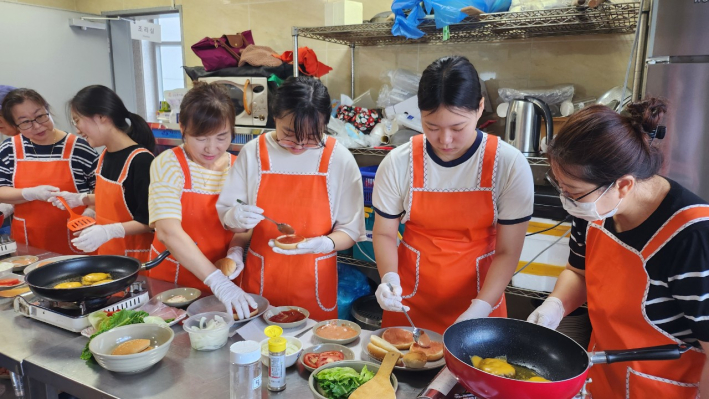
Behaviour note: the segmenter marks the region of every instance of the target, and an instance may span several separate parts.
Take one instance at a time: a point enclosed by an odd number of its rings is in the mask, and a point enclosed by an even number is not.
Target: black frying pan
[[[151,269],[161,263],[171,253],[166,250],[156,258],[144,264],[137,259],[125,256],[107,255],[89,256],[58,261],[33,270],[25,276],[25,280],[31,291],[36,295],[53,301],[68,302],[79,302],[89,299],[106,297],[123,290],[136,280],[139,271]],[[58,284],[70,280],[74,280],[88,274],[101,272],[108,273],[114,278],[112,282],[94,286],[66,289],[57,289],[52,287]]]

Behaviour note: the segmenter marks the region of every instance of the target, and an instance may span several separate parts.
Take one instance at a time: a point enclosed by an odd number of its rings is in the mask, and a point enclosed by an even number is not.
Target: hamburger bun
[[[430,346],[426,348],[422,347],[415,343],[412,344],[410,348],[410,352],[418,352],[422,353],[426,355],[428,361],[436,361],[441,359],[444,355],[444,350],[442,342],[435,341],[431,341]]]
[[[394,328],[389,328],[382,333],[382,338],[386,341],[391,344],[395,347],[400,350],[404,350],[409,349],[414,342],[413,335],[411,331],[406,330],[396,327],[392,327]]]
[[[375,345],[371,342],[366,346],[367,350],[371,357],[372,357],[379,361],[383,361],[384,358],[388,352],[388,351],[380,347]],[[396,365],[404,367],[404,364],[401,357],[401,353],[399,352],[400,357],[397,361]]]
[[[395,346],[386,341],[380,337],[376,335],[372,335],[370,338],[370,342],[374,345],[386,351],[400,353],[398,354],[403,355]]]
[[[305,241],[305,239],[303,236],[295,235],[284,235],[278,237],[274,240],[274,244],[279,248],[287,250],[296,249],[297,245]]]
[[[426,365],[427,361],[427,357],[424,353],[420,352],[409,352],[403,356],[402,360],[405,366],[405,367],[415,369],[422,368]]]
[[[258,313],[258,309],[256,308],[252,308],[249,304],[249,310],[250,312],[248,316],[243,319],[245,319],[253,317]],[[236,321],[243,320],[239,318],[238,314],[234,309],[234,313],[233,316],[235,321]]]
[[[111,352],[111,355],[128,355],[137,353],[141,352],[150,347],[150,340],[146,339],[134,339],[120,344]]]
[[[220,269],[223,274],[228,277],[236,271],[237,266],[235,261],[229,258],[222,258],[215,262],[215,266]]]

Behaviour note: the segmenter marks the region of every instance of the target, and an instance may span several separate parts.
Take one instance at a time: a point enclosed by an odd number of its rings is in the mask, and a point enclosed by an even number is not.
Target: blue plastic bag
[[[371,294],[371,288],[369,284],[368,279],[363,273],[352,266],[344,264],[338,263],[338,296],[337,300],[338,310],[338,318],[346,320],[354,320],[350,314],[353,302],[360,297]]]
[[[395,16],[395,22],[392,28],[392,34],[396,36],[404,36],[411,39],[417,39],[423,36],[424,32],[417,28],[424,18],[426,14],[430,14],[433,11],[436,27],[440,29],[463,20],[467,15],[460,10],[468,6],[472,6],[480,10],[484,13],[505,11],[509,9],[511,0],[423,0],[423,9],[420,0],[394,0],[392,4],[392,11]],[[411,10],[407,18],[404,10]]]
[[[395,21],[391,31],[394,36],[404,36],[410,39],[417,39],[423,36],[425,33],[416,27],[424,20],[425,13],[418,0],[394,0],[392,4],[392,11],[395,16]],[[404,10],[411,10],[407,18]]]

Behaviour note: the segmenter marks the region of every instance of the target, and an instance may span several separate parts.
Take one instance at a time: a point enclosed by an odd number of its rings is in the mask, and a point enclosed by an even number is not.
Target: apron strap
[[[325,146],[322,154],[318,171],[320,173],[327,173],[329,168],[330,162],[331,157],[336,143],[336,139],[332,137],[327,137]]]
[[[184,178],[184,190],[191,190],[192,188],[191,176],[189,168],[184,150],[179,146],[172,149],[182,170]]]
[[[420,134],[411,138],[412,176],[413,188],[424,188],[424,167],[425,169],[424,160],[425,159],[424,152],[425,152],[424,145],[424,135]]]
[[[143,153],[151,153],[146,149],[142,148],[138,148],[131,152],[128,157],[123,167],[117,183],[122,184],[126,179],[129,171],[130,165],[133,160],[138,154]],[[103,157],[103,153],[102,155],[101,157]]]
[[[664,223],[662,227],[657,231],[641,251],[643,257],[646,261],[656,253],[678,233],[684,229],[698,222],[709,220],[709,205],[692,205],[679,210]]]
[[[76,136],[70,133],[67,133],[66,139],[62,155],[62,159],[65,160],[69,160],[71,157],[73,153],[74,147],[77,140]]]
[[[493,181],[497,159],[497,151],[499,142],[499,138],[493,135],[487,134],[482,164],[480,186],[482,188],[493,188]]]
[[[234,164],[237,158],[237,156],[232,154],[228,154],[230,155],[230,168]]]
[[[14,150],[15,160],[24,160],[25,158],[24,143],[22,137],[23,137],[20,133],[12,138]]]
[[[261,166],[261,171],[264,172],[270,171],[270,160],[268,154],[266,138],[266,134],[270,133],[260,134],[258,145],[259,151],[259,158]]]

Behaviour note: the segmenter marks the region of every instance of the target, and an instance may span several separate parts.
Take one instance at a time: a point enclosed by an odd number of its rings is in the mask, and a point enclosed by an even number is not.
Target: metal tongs
[[[291,235],[295,233],[295,231],[290,225],[283,223],[279,223],[268,217],[264,215],[262,215],[265,219],[277,225],[277,227],[278,231],[284,234]],[[237,200],[238,203],[244,205],[249,205],[244,202],[238,199]]]
[[[416,327],[404,307],[403,304],[401,309],[404,314],[411,325],[413,329],[413,338],[415,343],[424,348],[430,347],[431,342],[429,337],[423,330]],[[393,286],[390,283],[386,283],[393,294],[394,292]]]

